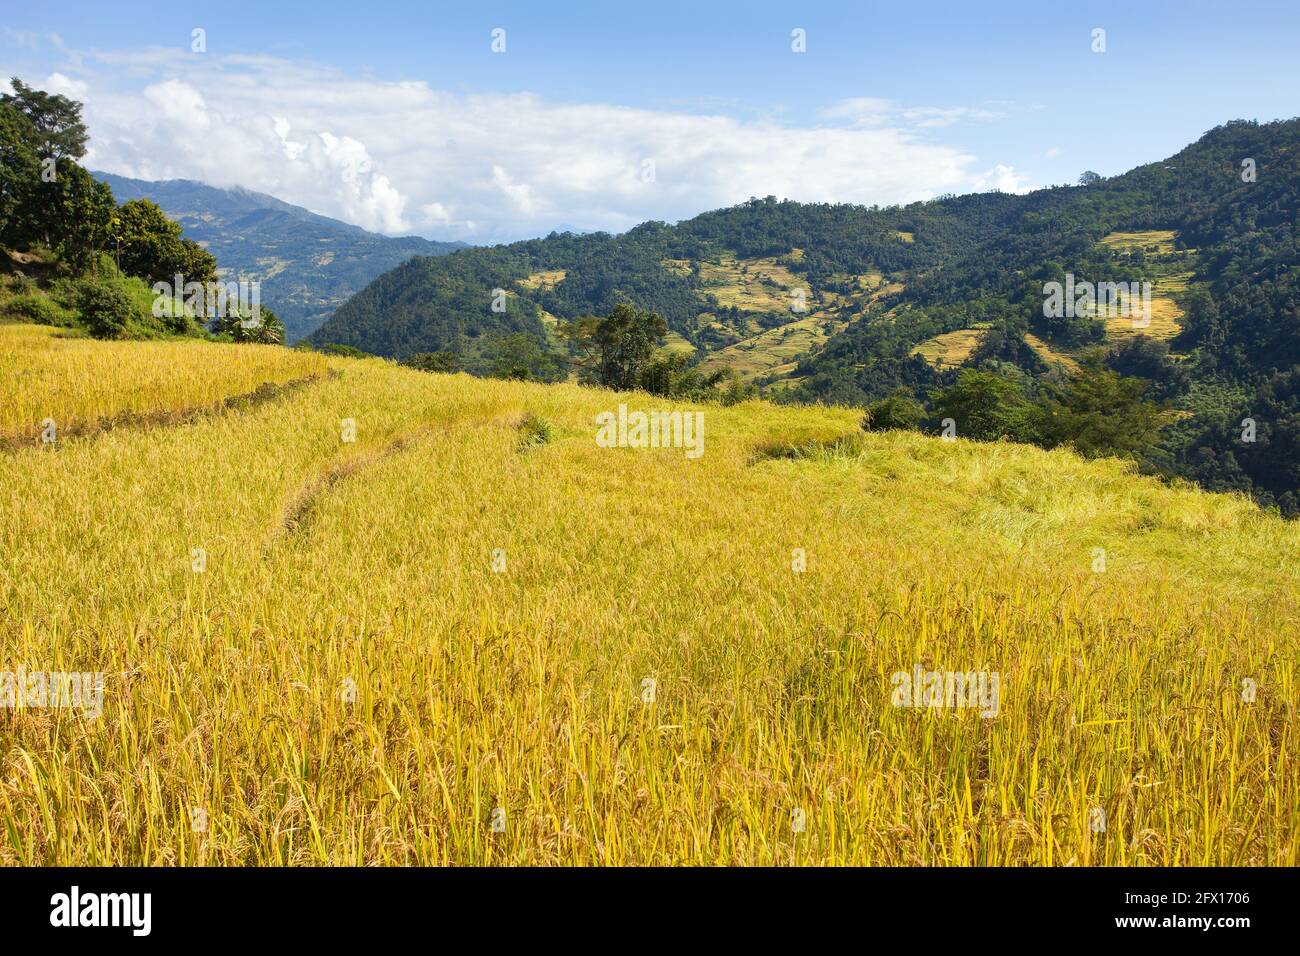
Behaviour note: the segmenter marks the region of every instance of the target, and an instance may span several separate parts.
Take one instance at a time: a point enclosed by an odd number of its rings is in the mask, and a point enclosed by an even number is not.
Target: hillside
[[[1031,399],[1077,373],[1091,359],[1115,374],[1138,379],[1148,399],[1168,405],[1159,438],[1139,456],[1149,471],[1192,479],[1212,489],[1245,491],[1288,514],[1300,514],[1300,119],[1265,124],[1238,121],[1216,128],[1174,156],[1086,186],[1050,188],[1019,197],[991,192],[885,209],[758,200],[672,225],[647,223],[621,235],[564,235],[412,262],[382,277],[348,301],[313,337],[396,358],[440,348],[460,352],[473,372],[485,339],[524,330],[548,342],[548,326],[627,301],[662,314],[678,343],[708,370],[726,366],[783,401],[865,405],[901,393],[930,412],[922,427],[938,431],[933,394],[956,383],[964,370],[985,370],[1006,379]],[[1088,310],[1048,317],[1046,285],[1077,280],[1148,289],[1150,315],[1140,319]],[[1245,418],[1257,423],[1257,435],[1247,443],[1239,438]],[[507,310],[493,313],[494,288],[507,292]]]
[[[66,343],[50,328],[0,325],[7,374],[21,379],[27,415],[88,422],[80,432],[43,445],[23,421],[0,421],[0,642],[13,660],[103,674],[102,716],[90,720],[58,710],[0,711],[0,798],[9,824],[0,837],[0,864],[540,864],[1298,864],[1300,771],[1295,737],[1300,529],[1236,497],[1164,485],[1115,460],[1085,461],[1068,451],[861,431],[857,411],[823,407],[703,406],[704,451],[600,447],[595,422],[601,412],[669,407],[650,395],[416,372],[385,363],[205,342]],[[916,667],[1000,675],[996,713],[896,706],[893,682]],[[43,370],[57,350],[75,352],[73,391]],[[268,384],[310,379],[249,400],[251,358]],[[188,363],[197,373],[157,380],[147,368]],[[154,349],[150,364],[123,366],[120,349]],[[121,419],[119,412],[171,410],[172,418]]]
[[[284,321],[289,343],[310,334],[345,300],[376,277],[414,256],[439,256],[464,244],[437,242],[417,237],[387,237],[308,211],[265,194],[237,188],[225,189],[187,180],[144,181],[103,173],[93,174],[110,185],[118,203],[141,198],[153,200],[192,237],[216,256],[224,274],[262,280],[262,301]]]

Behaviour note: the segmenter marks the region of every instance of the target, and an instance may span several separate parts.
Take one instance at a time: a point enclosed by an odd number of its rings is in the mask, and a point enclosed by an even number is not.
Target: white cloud
[[[801,200],[889,204],[926,199],[938,194],[992,188],[1023,189],[1021,178],[1007,165],[980,172],[975,155],[926,139],[924,129],[997,116],[979,108],[904,107],[876,97],[840,101],[823,111],[823,124],[805,128],[774,120],[546,100],[531,93],[450,93],[419,82],[384,82],[302,63],[261,56],[179,54],[149,50],[87,53],[79,85],[92,138],[88,166],[143,179],[191,178],[222,186],[241,185],[377,231],[411,232],[483,243],[539,235],[566,224],[585,229],[623,230],[645,219],[675,220],[758,196],[773,195]],[[646,161],[653,162],[654,177],[642,176]]]
[[[983,191],[996,190],[1003,192],[1021,194],[1028,192],[1030,187],[1025,183],[1023,177],[1016,173],[1011,166],[999,164],[976,177],[975,182],[975,191]]]
[[[86,83],[71,78],[59,72],[55,72],[46,78],[42,87],[47,92],[62,95],[73,98],[81,98],[85,96],[88,88]]]
[[[919,128],[947,127],[964,120],[987,121],[1001,118],[1006,114],[977,107],[935,107],[931,106],[905,107],[889,99],[870,97],[859,97],[841,100],[821,111],[823,116],[830,119],[845,120],[855,126],[878,126],[893,124]]]

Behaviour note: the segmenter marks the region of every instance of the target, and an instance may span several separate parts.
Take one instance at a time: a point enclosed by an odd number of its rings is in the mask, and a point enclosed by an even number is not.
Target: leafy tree
[[[639,374],[639,387],[650,393],[666,397],[702,399],[711,395],[715,386],[724,379],[729,371],[721,369],[706,375],[695,365],[691,364],[691,356],[681,351],[666,351],[646,362]]]
[[[919,428],[925,417],[925,408],[905,390],[899,390],[869,406],[863,421],[863,428],[870,431],[895,430],[914,430]]]
[[[446,349],[437,351],[418,353],[400,364],[408,367],[422,371],[438,373],[454,373],[462,371],[463,363],[459,355]]]
[[[42,187],[49,187],[53,197],[48,222],[50,242],[65,262],[76,272],[97,271],[99,254],[110,241],[116,207],[110,188],[90,175],[85,169],[67,158],[58,162],[57,178],[54,183],[43,183]]]
[[[951,417],[960,437],[985,441],[995,441],[1004,437],[1016,441],[1031,442],[1037,437],[1036,410],[1019,385],[995,374],[966,369],[961,372],[956,384],[933,394],[933,418],[940,421]]]
[[[34,148],[35,132],[27,118],[7,103],[0,102],[0,243],[12,247],[24,247],[36,233],[33,217],[34,210],[33,193],[40,178],[39,160]]]
[[[78,160],[85,154],[88,135],[87,129],[81,118],[82,104],[63,96],[34,89],[16,78],[11,78],[12,94],[0,94],[0,102],[13,107],[28,118],[36,134],[35,145],[40,158]]]
[[[145,198],[124,203],[117,212],[114,235],[120,268],[127,274],[141,277],[150,282],[173,281],[175,275],[181,275],[185,282],[211,282],[217,279],[215,259],[195,243],[183,238],[180,224],[168,218],[160,207]]]
[[[1085,368],[1064,387],[1050,387],[1043,400],[1043,412],[1040,428],[1040,442],[1048,447],[1068,444],[1081,454],[1090,457],[1105,455],[1139,457],[1157,440],[1162,411],[1153,403],[1145,400],[1146,382],[1140,379],[1121,376],[1112,371],[1094,366]]]
[[[1123,376],[1145,379],[1151,383],[1150,390],[1155,398],[1161,400],[1176,397],[1186,392],[1190,383],[1190,376],[1186,366],[1170,359],[1168,344],[1144,335],[1139,334],[1128,337],[1106,351],[1104,360],[1106,367]]]
[[[511,335],[493,339],[485,346],[483,356],[488,372],[493,377],[513,380],[550,382],[560,380],[564,375],[561,358],[541,348],[536,338],[526,333],[516,333]]]
[[[584,377],[612,389],[631,390],[638,386],[642,373],[667,331],[665,320],[656,312],[641,310],[626,303],[620,303],[605,317],[588,316],[560,326],[560,334],[574,344],[580,354]]]

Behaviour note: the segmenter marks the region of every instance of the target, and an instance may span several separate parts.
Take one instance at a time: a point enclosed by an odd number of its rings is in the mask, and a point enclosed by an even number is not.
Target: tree
[[[994,442],[1003,437],[1022,442],[1033,442],[1037,436],[1035,408],[1018,385],[995,374],[966,369],[961,372],[956,384],[933,394],[934,417],[938,419],[951,418],[955,423],[959,437]]]
[[[644,365],[639,375],[639,387],[652,394],[678,398],[703,398],[713,391],[716,384],[723,380],[730,369],[719,369],[706,376],[698,367],[690,364],[690,355],[679,351],[670,351],[653,358]]]
[[[6,103],[0,102],[0,244],[12,247],[24,247],[37,233],[34,220],[33,194],[40,177],[40,164],[34,147],[35,131],[24,115]]]
[[[542,349],[533,335],[522,332],[489,340],[483,351],[483,357],[487,365],[488,372],[492,377],[522,381],[533,380],[547,382],[556,381],[563,377],[563,370],[558,357]]]
[[[1077,181],[1080,186],[1089,186],[1099,182],[1103,179],[1098,173],[1089,170],[1082,173]]]
[[[28,118],[36,134],[35,145],[40,158],[78,160],[85,154],[88,135],[87,129],[81,118],[82,104],[61,95],[47,93],[28,86],[15,77],[10,80],[13,93],[0,95],[0,102],[13,107]]]
[[[73,270],[82,273],[89,271],[96,273],[99,252],[109,243],[113,227],[116,205],[109,187],[89,174],[86,170],[71,160],[62,158],[57,165],[57,180],[52,183],[42,183],[42,187],[49,187],[53,200],[47,223],[50,244]]]
[[[656,312],[639,310],[625,302],[615,306],[607,317],[588,316],[560,326],[560,334],[574,344],[580,354],[584,377],[606,387],[621,390],[631,390],[638,386],[642,372],[668,330],[664,319]]]
[[[171,282],[176,275],[181,275],[185,283],[194,282],[206,283],[216,281],[216,262],[214,257],[195,243],[182,237],[182,225],[167,217],[163,210],[149,199],[130,200],[118,209],[114,231],[119,266],[125,274],[141,277],[150,282]]]
[[[1086,457],[1110,455],[1137,458],[1157,440],[1162,410],[1153,403],[1145,400],[1146,383],[1140,379],[1121,376],[1111,371],[1094,366],[1085,368],[1064,387],[1051,387],[1043,402],[1043,414],[1040,427],[1040,440],[1047,448],[1067,444]]]
[[[1187,391],[1190,384],[1190,377],[1186,367],[1170,358],[1168,344],[1145,335],[1140,334],[1127,337],[1106,352],[1104,361],[1107,367],[1123,376],[1142,378],[1150,381],[1153,396],[1158,399],[1173,398]]]
[[[418,353],[400,364],[404,366],[423,371],[435,373],[454,373],[459,372],[464,368],[459,354],[446,350]]]
[[[919,427],[925,416],[925,409],[905,390],[899,390],[889,396],[870,405],[864,418],[863,424],[864,430],[877,431],[898,429],[905,430],[915,430]]]

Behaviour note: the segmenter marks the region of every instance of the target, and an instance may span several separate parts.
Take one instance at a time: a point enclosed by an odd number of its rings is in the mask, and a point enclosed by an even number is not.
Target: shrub
[[[31,293],[18,296],[6,303],[1,310],[6,317],[42,325],[61,326],[71,325],[75,320],[75,314],[44,294]]]
[[[530,412],[526,414],[517,426],[520,433],[520,448],[524,449],[549,443],[553,437],[553,427],[549,421]]]
[[[370,354],[350,345],[334,343],[326,343],[315,348],[322,354],[353,358],[360,358],[371,357]],[[314,347],[309,341],[304,339],[294,347],[301,349],[310,350]]]
[[[925,416],[925,409],[905,391],[899,391],[870,405],[864,417],[863,428],[869,431],[898,430],[915,430],[919,428]]]
[[[124,334],[135,313],[131,296],[118,283],[107,281],[87,281],[82,283],[79,306],[83,321],[93,336],[100,338],[117,338]]]
[[[422,371],[434,373],[455,373],[461,371],[463,366],[460,356],[453,352],[446,350],[431,352],[420,352],[400,364],[407,367]]]

